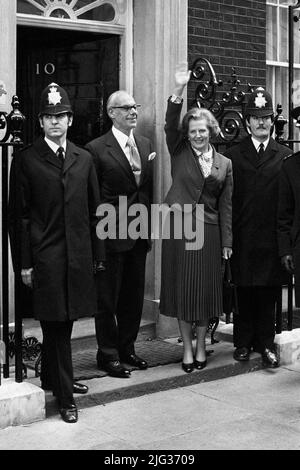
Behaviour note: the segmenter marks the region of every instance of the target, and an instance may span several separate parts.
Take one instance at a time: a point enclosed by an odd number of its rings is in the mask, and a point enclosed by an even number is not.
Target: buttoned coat
[[[296,306],[300,308],[300,152],[297,152],[284,161],[280,175],[278,214],[278,238],[279,256],[292,255],[295,267],[295,294]]]
[[[22,257],[21,268],[33,268],[34,283],[33,292],[34,315],[38,320],[49,321],[59,321],[74,320],[80,317],[94,315],[96,311],[96,298],[93,268],[93,261],[103,259],[104,255],[101,242],[94,236],[97,220],[96,213],[99,202],[99,192],[96,174],[91,155],[68,141],[63,169],[62,164],[43,138],[39,138],[33,145],[23,151],[20,156],[22,203],[21,253]]]
[[[190,145],[187,139],[183,139],[179,129],[180,118],[182,105],[173,103],[169,100],[168,104],[165,129],[168,148],[171,156],[171,165],[172,185],[165,199],[165,203],[169,205],[178,204],[184,209],[184,205],[191,205],[194,209],[197,204],[204,204],[204,222],[214,224],[220,224],[221,240],[222,247],[232,247],[232,238],[231,221],[232,217],[231,206],[232,184],[232,165],[230,160],[224,156],[220,154],[213,147],[213,162],[211,175],[205,179]]]
[[[134,204],[142,204],[145,208],[148,216],[147,223],[147,238],[150,248],[150,242],[149,238],[151,225],[150,214],[151,216],[151,206],[153,191],[153,164],[154,160],[149,160],[149,157],[152,152],[152,148],[150,140],[142,136],[134,134],[134,138],[138,149],[141,160],[141,173],[139,186],[137,184],[129,162],[118,142],[110,129],[108,133],[88,143],[86,147],[93,156],[99,183],[101,204],[111,204],[116,210],[116,235],[115,239],[109,238],[105,241],[106,249],[112,252],[122,252],[130,250],[134,245],[136,240],[126,235],[128,227],[135,216],[128,216],[128,211]],[[120,195],[123,199],[125,206],[121,209],[122,213],[119,218],[120,200]],[[123,236],[119,237],[119,222],[124,223],[122,230]],[[127,214],[124,218],[125,210]]]
[[[232,160],[234,185],[233,198],[233,248],[232,265],[235,282],[241,286],[274,286],[282,284],[285,280],[284,274],[278,254],[277,233],[277,211],[278,197],[279,175],[284,157],[290,154],[289,148],[281,145],[271,138],[262,158],[259,158],[250,136],[224,153]]]

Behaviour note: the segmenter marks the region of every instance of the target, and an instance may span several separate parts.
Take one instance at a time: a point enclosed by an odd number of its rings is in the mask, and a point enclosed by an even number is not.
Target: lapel
[[[45,141],[43,137],[39,137],[35,142],[33,145],[35,148],[39,156],[45,159],[47,162],[61,170],[61,163],[58,158]]]
[[[79,153],[75,145],[71,142],[67,140],[67,145],[65,159],[63,170],[63,174],[65,174],[76,161],[77,157],[79,154]]]
[[[205,180],[197,155],[194,152],[190,144],[188,143],[186,149],[187,147],[188,158],[184,160],[186,161],[186,166],[193,180],[196,178],[198,182],[199,177],[201,179],[201,183],[203,184]]]
[[[270,138],[269,143],[266,149],[262,158],[259,158],[257,152],[250,136],[241,143],[241,152],[246,159],[256,168],[260,168],[263,165],[269,160],[274,158],[278,150],[277,142]]]
[[[56,155],[46,143],[43,137],[39,137],[34,144],[34,146],[39,156],[43,158],[50,164],[54,166],[60,170],[62,170],[61,163]],[[67,172],[72,165],[76,162],[76,158],[78,154],[77,149],[75,145],[69,141],[67,141],[67,145],[64,165],[63,170],[63,174]]]
[[[128,160],[118,142],[114,136],[111,130],[106,134],[106,139],[105,143],[107,147],[108,152],[120,166],[125,173],[131,180],[135,182],[135,180],[134,175]]]
[[[221,163],[220,157],[218,153],[216,151],[214,147],[210,144],[212,146],[213,152],[213,162],[210,176],[213,177],[218,177]]]
[[[203,184],[205,180],[205,178],[201,169],[201,166],[198,160],[198,158],[194,153],[190,145],[188,147],[190,153],[192,157],[193,162],[192,166],[188,164],[189,169],[194,179],[196,174],[197,179],[200,175]],[[207,179],[211,177],[216,178],[218,177],[221,163],[220,157],[219,155],[212,144],[210,144],[212,148],[213,152],[213,162],[211,172]]]
[[[259,163],[257,152],[250,136],[249,135],[246,139],[241,142],[241,153],[244,157],[247,161],[248,160],[253,167],[257,168],[260,162]]]
[[[140,137],[141,136],[134,135],[134,137],[139,153],[141,161],[141,171],[140,186],[143,181],[145,177],[148,163],[148,152],[149,148],[146,144],[145,140]]]
[[[259,159],[258,162],[257,167],[259,167],[263,165],[266,162],[274,157],[278,150],[277,144],[271,137],[270,139],[267,147],[265,150],[263,158]]]

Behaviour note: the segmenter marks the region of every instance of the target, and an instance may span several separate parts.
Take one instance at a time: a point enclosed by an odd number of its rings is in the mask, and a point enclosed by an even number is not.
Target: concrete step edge
[[[189,374],[183,373],[178,362],[178,374],[162,379],[147,381],[130,385],[130,379],[122,379],[128,381],[128,385],[108,390],[99,390],[83,395],[76,395],[75,398],[78,409],[88,408],[94,406],[103,405],[114,402],[137,397],[149,394],[172,389],[180,387],[184,387],[206,382],[212,381],[252,372],[259,370],[263,368],[261,361],[260,355],[256,355],[247,362],[239,362],[235,361],[225,365],[204,369],[200,371],[194,371]],[[46,398],[47,405],[46,407],[47,413],[47,417],[57,413],[55,399],[49,394]],[[167,367],[165,366],[157,366],[160,367]]]

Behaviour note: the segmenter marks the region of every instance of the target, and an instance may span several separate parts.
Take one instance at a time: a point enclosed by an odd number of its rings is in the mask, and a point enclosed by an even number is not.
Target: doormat
[[[150,341],[139,341],[135,343],[135,350],[136,354],[146,360],[149,367],[154,367],[167,364],[180,362],[182,359],[183,350],[181,345],[173,344],[162,340],[154,339]],[[107,372],[97,369],[96,356],[96,348],[88,348],[84,350],[73,352],[73,367],[75,380],[83,380],[103,377],[108,375]],[[134,370],[135,368],[131,366],[127,366],[129,370]]]

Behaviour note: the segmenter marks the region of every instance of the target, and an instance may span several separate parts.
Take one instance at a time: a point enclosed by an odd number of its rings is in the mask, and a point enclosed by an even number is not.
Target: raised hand
[[[188,70],[187,63],[181,63],[176,67],[175,76],[175,87],[174,94],[178,96],[181,96],[185,87],[189,81],[191,76],[191,72],[192,71]]]
[[[187,64],[180,64],[177,68],[175,74],[175,86],[184,88],[186,86],[190,79],[191,73],[191,71],[187,69]]]

